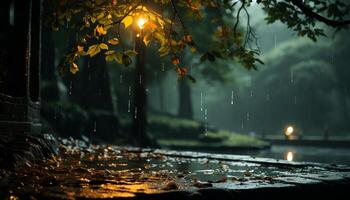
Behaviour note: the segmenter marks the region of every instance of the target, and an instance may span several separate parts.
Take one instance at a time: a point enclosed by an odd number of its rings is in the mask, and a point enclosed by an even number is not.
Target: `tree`
[[[130,65],[133,60],[129,57],[139,54],[130,45],[130,39],[122,37],[122,32],[130,31],[135,35],[142,36],[142,41],[146,47],[153,43],[157,45],[160,56],[169,56],[177,74],[182,78],[187,77],[193,81],[193,77],[189,76],[187,68],[181,63],[180,56],[186,47],[194,53],[202,54],[201,60],[230,59],[235,59],[247,69],[256,69],[256,64],[261,62],[258,57],[259,52],[253,42],[256,38],[253,30],[250,26],[250,15],[246,9],[252,5],[253,0],[239,0],[235,1],[221,0],[177,0],[153,0],[145,1],[137,0],[113,1],[100,0],[82,1],[54,0],[56,10],[52,14],[51,20],[53,28],[57,29],[68,24],[81,30],[78,34],[79,38],[73,50],[62,61],[59,68],[62,73],[69,71],[75,75],[79,70],[76,60],[83,56],[93,57],[100,53],[105,56],[106,61],[115,61],[119,64]],[[342,19],[349,14],[350,6],[342,1],[311,0],[307,1],[297,0],[257,0],[256,2],[265,10],[267,23],[272,23],[278,20],[297,32],[299,36],[306,36],[315,41],[317,37],[325,35],[321,25],[316,22],[321,22],[338,30],[346,28],[350,21]],[[206,41],[196,41],[191,32],[195,27],[189,29],[182,17],[187,14],[200,22],[209,10],[215,10],[219,13],[224,12],[230,13],[232,23],[218,23],[214,21],[210,24],[216,35],[217,45],[216,50],[198,48],[197,42],[206,44]],[[245,28],[239,27],[243,13],[247,20]]]

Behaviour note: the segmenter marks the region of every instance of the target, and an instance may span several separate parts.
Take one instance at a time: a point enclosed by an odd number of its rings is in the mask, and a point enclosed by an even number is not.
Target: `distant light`
[[[140,17],[137,22],[138,27],[141,29],[143,29],[145,24],[146,22],[147,24],[147,20],[142,17]]]
[[[289,151],[290,152],[287,152],[286,156],[286,160],[290,162],[293,161],[293,155],[294,157],[293,152]]]
[[[287,128],[285,132],[286,137],[287,136],[291,136],[293,134],[294,130],[295,129],[291,126],[287,127]]]

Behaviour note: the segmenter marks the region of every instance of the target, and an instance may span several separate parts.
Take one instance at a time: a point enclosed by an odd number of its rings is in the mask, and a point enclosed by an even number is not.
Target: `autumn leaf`
[[[183,77],[187,74],[188,70],[186,67],[178,67],[176,68],[177,74],[181,77]]]
[[[99,46],[100,49],[103,49],[108,50],[108,45],[107,45],[104,43],[100,43]]]
[[[180,64],[180,61],[178,57],[173,57],[171,60],[172,64],[176,66]]]
[[[97,27],[96,25],[95,32],[97,32],[100,36],[108,34],[107,33],[107,32],[103,26],[99,25]]]
[[[117,38],[113,38],[109,40],[108,39],[108,43],[112,45],[115,45],[119,44],[119,39]]]
[[[129,27],[133,22],[133,18],[131,16],[127,16],[120,22],[124,24],[125,28],[125,29]]]
[[[79,45],[77,47],[77,51],[78,53],[82,53],[84,51],[84,47]]]
[[[187,34],[185,35],[184,36],[184,41],[188,43],[193,41],[193,39],[191,35]]]
[[[88,56],[89,54],[91,58],[92,57],[99,53],[101,51],[100,47],[101,46],[96,44],[91,46],[90,46],[87,52]]]
[[[143,41],[146,47],[150,42],[151,40],[150,35],[146,35],[143,39]]]
[[[70,71],[72,74],[76,74],[79,70],[78,66],[76,66],[78,65],[73,62],[70,67]]]
[[[198,50],[194,47],[190,47],[190,51],[193,53],[194,53]]]

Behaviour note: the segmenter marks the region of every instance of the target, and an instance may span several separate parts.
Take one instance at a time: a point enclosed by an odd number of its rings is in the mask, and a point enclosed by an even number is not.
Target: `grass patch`
[[[208,132],[206,136],[202,135],[196,139],[184,139],[180,138],[176,139],[158,139],[159,145],[163,147],[177,146],[196,147],[228,147],[262,147],[268,144],[265,142],[250,136],[235,133],[223,130],[215,132]]]

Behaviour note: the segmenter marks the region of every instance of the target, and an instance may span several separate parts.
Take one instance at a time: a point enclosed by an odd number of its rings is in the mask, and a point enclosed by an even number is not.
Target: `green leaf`
[[[118,51],[115,55],[115,58],[114,58],[117,63],[119,64],[123,64],[123,54],[119,52]]]
[[[188,79],[193,83],[197,82],[196,81],[196,80],[193,76],[189,75],[187,75]]]
[[[131,56],[136,56],[138,53],[134,50],[128,50],[124,52],[126,55]]]
[[[131,58],[127,55],[125,53],[122,57],[122,62],[125,66],[129,66],[132,62]]]

